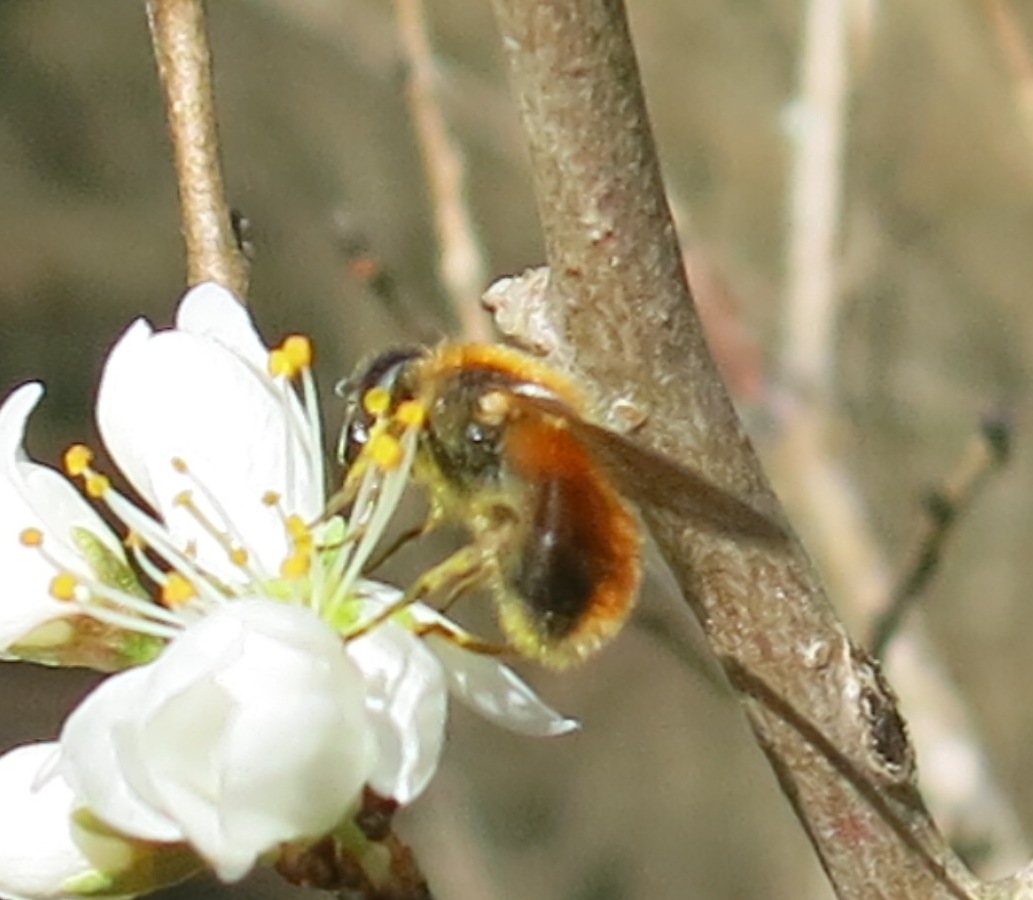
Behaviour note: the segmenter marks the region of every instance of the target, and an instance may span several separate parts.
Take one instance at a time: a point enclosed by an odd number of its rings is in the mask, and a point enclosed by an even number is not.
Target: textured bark
[[[539,346],[552,343],[554,361],[581,374],[596,389],[602,410],[642,421],[636,439],[706,473],[709,478],[777,518],[778,505],[732,407],[709,354],[692,301],[665,195],[621,0],[493,0],[529,145],[551,279],[540,308],[515,317],[511,336]],[[840,898],[979,897],[992,895],[960,865],[931,822],[914,785],[913,753],[892,694],[874,662],[850,640],[830,606],[804,549],[795,541],[766,547],[695,529],[659,510],[643,509],[644,516],[735,689],[741,694],[753,730],[811,839]],[[547,320],[555,340],[542,341],[542,322]],[[519,333],[526,323],[534,323],[534,336]]]

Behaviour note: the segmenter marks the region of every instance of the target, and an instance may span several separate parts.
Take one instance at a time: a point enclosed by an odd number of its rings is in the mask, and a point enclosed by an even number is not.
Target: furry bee
[[[585,659],[615,636],[632,610],[641,578],[641,532],[629,501],[653,504],[677,512],[702,526],[758,541],[780,540],[785,534],[775,522],[694,471],[589,421],[590,403],[580,388],[564,374],[521,352],[499,345],[446,343],[436,347],[405,347],[385,351],[346,382],[348,401],[340,454],[346,466],[355,461],[369,440],[375,421],[413,400],[424,410],[413,470],[414,479],[428,488],[431,507],[428,528],[444,520],[459,521],[470,534],[472,543],[429,572],[425,584],[463,589],[480,583],[489,588],[496,601],[499,625],[508,643],[517,652],[553,668],[564,668]],[[363,401],[374,388],[387,398],[386,409],[372,414]]]

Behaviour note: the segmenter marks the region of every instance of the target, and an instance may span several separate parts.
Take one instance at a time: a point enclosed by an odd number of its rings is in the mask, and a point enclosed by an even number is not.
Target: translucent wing
[[[779,523],[711,481],[702,474],[659,453],[640,446],[615,432],[585,421],[561,401],[536,392],[518,395],[524,414],[553,416],[563,420],[573,435],[581,441],[625,496],[634,503],[668,510],[705,528],[711,528],[735,536],[766,542],[781,542],[787,540],[787,534]]]

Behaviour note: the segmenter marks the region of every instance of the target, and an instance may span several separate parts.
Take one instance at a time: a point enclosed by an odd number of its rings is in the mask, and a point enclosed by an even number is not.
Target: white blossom
[[[249,551],[251,564],[264,574],[273,576],[289,550],[283,515],[295,514],[310,523],[323,511],[325,496],[317,413],[306,414],[286,379],[273,377],[267,370],[268,352],[262,345],[243,306],[228,292],[214,284],[204,284],[190,291],[181,303],[176,328],[155,332],[145,320],[135,321],[113,348],[106,361],[97,398],[97,424],[107,449],[141,496],[154,507],[179,548],[191,547],[199,566],[235,585],[244,577],[243,569],[230,563],[217,531]],[[178,501],[188,491],[198,513]],[[271,492],[279,496],[278,506],[265,501]]]
[[[186,848],[142,843],[105,827],[82,808],[80,799],[54,767],[60,750],[55,742],[19,746],[0,757],[0,895],[9,900],[60,900],[86,897],[109,898],[129,897],[177,882],[199,870],[199,862]]]
[[[53,598],[50,588],[57,567],[84,577],[91,575],[91,567],[78,539],[88,535],[116,559],[125,560],[119,540],[70,482],[51,468],[29,460],[22,446],[27,419],[41,398],[44,389],[37,383],[29,383],[15,390],[0,407],[0,566],[6,583],[0,602],[0,654],[26,638],[41,625],[77,613],[73,606]],[[46,545],[46,557],[35,546],[26,546],[25,534],[36,530]]]
[[[52,762],[57,753],[56,744],[39,744],[20,747],[0,756],[0,844],[2,860],[0,867],[0,895],[10,898],[60,898],[70,896],[65,884],[94,872],[94,866],[74,840],[72,815],[76,805],[76,797],[72,790],[62,779],[54,778],[38,784],[42,767]]]
[[[347,654],[361,669],[366,685],[365,701],[376,744],[375,764],[369,778],[369,786],[381,796],[392,798],[402,805],[411,803],[426,787],[436,770],[444,738],[447,694],[447,686],[441,664],[424,643],[397,622],[388,622],[371,632],[347,644]]]
[[[85,700],[67,721],[61,737],[63,774],[83,803],[99,818],[123,832],[153,841],[187,841],[228,881],[244,876],[259,856],[284,841],[319,836],[333,829],[356,801],[373,768],[375,744],[366,718],[364,678],[332,631],[307,609],[263,600],[231,602],[184,631],[155,662],[112,677]]]
[[[97,406],[98,426],[111,457],[147,505],[140,505],[115,490],[84,447],[69,454],[67,466],[128,530],[135,565],[157,588],[157,603],[86,565],[68,536],[69,523],[94,534],[94,539],[125,566],[117,538],[60,475],[26,461],[20,446],[26,418],[41,394],[38,387],[22,388],[0,410],[0,500],[19,513],[8,537],[37,522],[46,535],[42,550],[24,549],[25,583],[33,586],[35,623],[68,610],[165,645],[157,659],[112,675],[75,710],[62,731],[57,784],[68,807],[80,807],[129,842],[152,842],[160,859],[192,847],[225,881],[239,878],[282,843],[328,835],[356,812],[364,786],[403,805],[413,802],[432,780],[443,747],[449,691],[496,724],[526,735],[559,735],[577,726],[549,707],[500,660],[463,647],[474,643],[454,623],[420,604],[405,606],[402,592],[361,577],[409,479],[419,424],[400,425],[397,453],[357,471],[345,514],[326,492],[320,423],[306,340],[267,351],[243,307],[226,290],[211,284],[195,288],[182,300],[174,328],[157,332],[140,319],[117,342],[104,366]],[[47,582],[56,572],[66,579],[60,602],[47,595]],[[0,841],[0,892],[9,860]]]

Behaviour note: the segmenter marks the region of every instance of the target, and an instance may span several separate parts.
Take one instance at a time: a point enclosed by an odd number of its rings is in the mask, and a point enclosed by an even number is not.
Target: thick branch
[[[631,403],[645,415],[641,441],[705,472],[714,481],[769,512],[778,505],[737,420],[707,351],[682,268],[681,255],[668,211],[622,4],[617,0],[493,0],[530,146],[536,191],[552,277],[550,313],[562,342],[559,361],[581,371],[596,388],[605,408]],[[754,731],[808,832],[840,897],[981,897],[980,888],[955,860],[928,818],[914,787],[912,752],[891,694],[872,661],[851,643],[831,609],[802,548],[794,543],[764,547],[697,530],[659,511],[646,509],[643,514],[732,682],[742,695]]]
[[[238,246],[225,193],[220,163],[212,84],[211,59],[205,27],[203,0],[147,0],[148,18],[165,101],[168,125],[173,147],[187,257],[187,279],[190,286],[205,281],[217,281],[242,299],[246,298],[248,282],[247,263]]]

